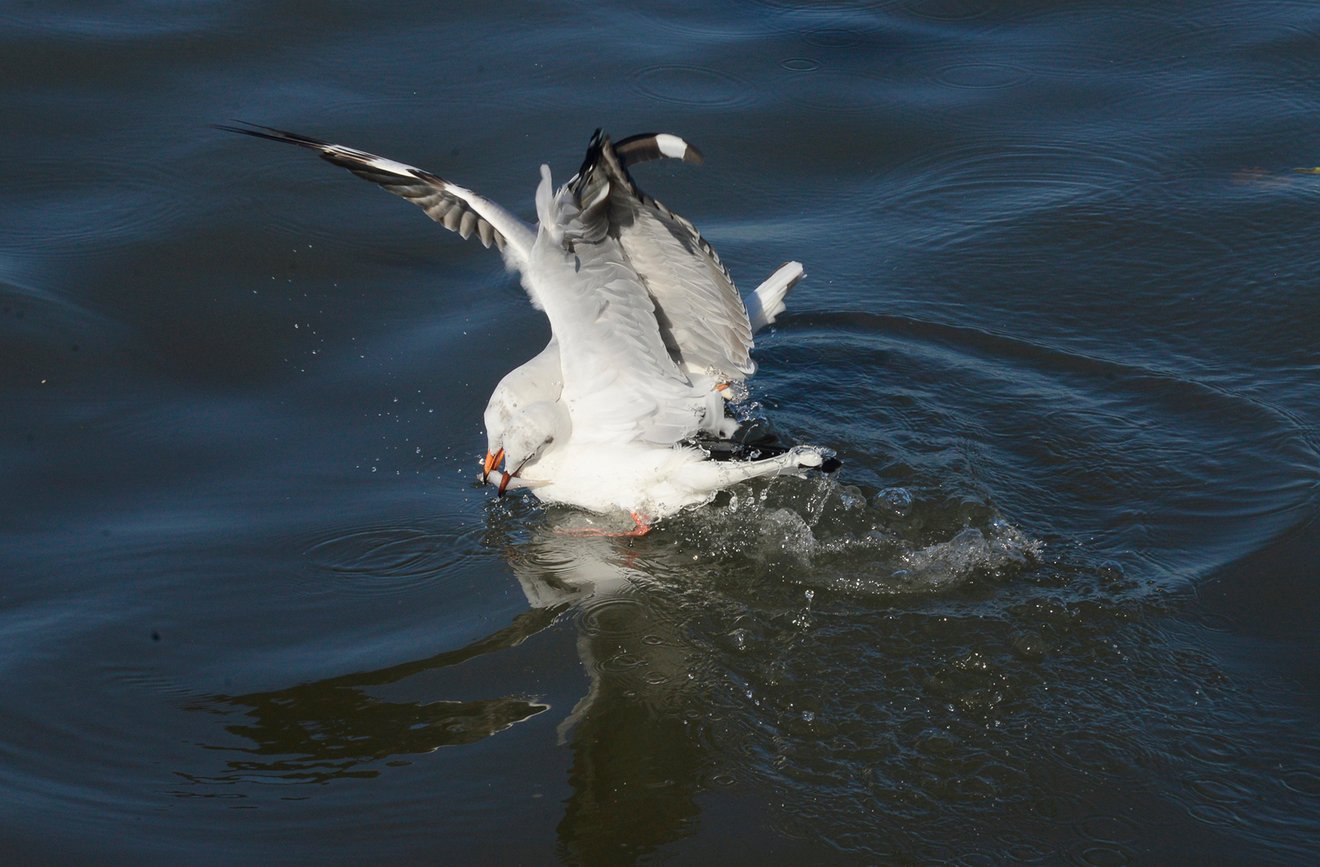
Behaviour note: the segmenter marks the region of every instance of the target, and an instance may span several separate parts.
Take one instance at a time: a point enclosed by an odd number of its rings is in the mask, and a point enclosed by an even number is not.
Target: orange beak
[[[527,456],[512,472],[504,471],[498,489],[498,495],[503,496],[511,480],[519,474],[531,458],[531,456]],[[501,455],[504,450],[501,449]]]
[[[493,454],[488,451],[485,457],[483,467],[483,471],[481,479],[483,484],[486,483],[490,474],[499,464],[503,458],[504,454],[504,450],[502,446],[497,452]]]

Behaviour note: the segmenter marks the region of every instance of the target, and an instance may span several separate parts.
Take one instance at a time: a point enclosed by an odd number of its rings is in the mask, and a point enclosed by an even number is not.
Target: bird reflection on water
[[[227,732],[254,741],[255,747],[218,746],[214,749],[240,752],[245,758],[228,760],[226,773],[210,776],[181,773],[184,778],[197,783],[224,783],[277,778],[285,782],[321,783],[343,778],[378,776],[377,763],[403,756],[423,754],[439,748],[473,743],[548,710],[547,705],[514,696],[470,701],[388,701],[371,695],[371,688],[400,683],[417,675],[455,666],[488,653],[512,647],[548,626],[567,606],[529,610],[507,626],[462,648],[383,669],[349,674],[272,691],[231,696],[217,695],[191,709],[245,717],[244,721],[225,725]]]
[[[469,745],[532,719],[552,708],[538,697],[514,694],[462,701],[431,695],[411,700],[385,699],[378,694],[387,687],[392,694],[428,682],[425,676],[512,648],[560,622],[572,622],[590,684],[582,697],[559,721],[555,739],[572,750],[571,791],[559,829],[560,845],[567,854],[590,860],[592,853],[642,852],[683,835],[682,824],[698,812],[693,801],[717,760],[706,751],[684,711],[701,685],[688,676],[691,651],[676,624],[634,598],[659,571],[655,550],[646,551],[646,579],[637,582],[639,552],[626,539],[566,535],[561,524],[581,523],[580,515],[549,515],[527,540],[514,541],[511,527],[492,519],[488,536],[503,537],[505,557],[531,606],[506,625],[462,647],[379,670],[352,673],[271,691],[213,696],[189,708],[222,716],[225,731],[248,742],[207,745],[229,756],[220,772],[179,771],[179,776],[193,784],[208,787],[257,782],[316,784],[377,777],[417,756],[446,747]]]
[[[963,526],[964,514],[940,533],[943,540],[923,548],[912,539],[930,531],[927,514],[907,528],[888,491],[871,499],[830,479],[783,478],[747,489],[670,523],[642,539],[579,535],[583,514],[556,508],[521,515],[518,505],[490,504],[481,548],[500,552],[529,606],[504,626],[465,646],[383,669],[348,674],[268,692],[213,696],[193,709],[221,715],[226,733],[245,742],[211,745],[227,756],[222,772],[179,774],[201,787],[267,782],[311,784],[378,777],[443,747],[467,746],[541,717],[555,722],[540,735],[543,750],[568,749],[567,795],[557,829],[562,856],[577,861],[642,854],[690,835],[702,793],[746,779],[748,751],[764,753],[768,729],[812,725],[795,697],[774,708],[762,707],[759,693],[774,686],[782,659],[810,629],[812,586],[841,588],[840,575],[859,581],[851,547],[863,546],[867,563],[901,573],[924,557],[928,592],[939,592],[980,570],[1027,567],[1027,551],[1001,562],[991,558],[1011,541],[988,510],[980,528]],[[503,682],[497,677],[468,678],[464,691],[487,691],[485,697],[456,700],[438,675],[466,663],[492,659],[554,629],[572,630],[587,685],[546,698],[544,682]],[[817,545],[815,569],[804,569],[804,548]],[[888,593],[890,585],[874,582],[874,593]]]

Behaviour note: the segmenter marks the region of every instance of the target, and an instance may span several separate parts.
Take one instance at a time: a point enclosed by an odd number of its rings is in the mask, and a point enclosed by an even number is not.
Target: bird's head
[[[544,482],[526,478],[523,474],[529,469],[537,465],[556,444],[566,441],[570,426],[566,407],[560,402],[542,401],[527,406],[512,417],[503,432],[501,444],[505,469],[499,485],[499,492],[502,496],[508,487],[530,487]]]

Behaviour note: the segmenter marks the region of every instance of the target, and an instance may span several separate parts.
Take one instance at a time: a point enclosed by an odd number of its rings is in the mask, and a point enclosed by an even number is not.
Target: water
[[[753,4],[389,6],[254,4],[11,4],[0,10],[6,136],[0,137],[0,503],[4,696],[0,703],[0,834],[10,858],[50,861],[616,862],[750,860],[1298,863],[1320,843],[1317,482],[1318,175],[1317,80],[1320,9],[1309,3],[1000,4],[977,2],[766,2]],[[708,164],[639,166],[639,183],[700,225],[746,289],[788,257],[809,269],[779,327],[759,341],[749,414],[781,436],[837,449],[845,465],[835,476],[747,484],[637,540],[580,539],[556,532],[584,518],[476,486],[481,410],[497,378],[542,345],[546,327],[492,253],[443,233],[402,203],[303,153],[214,131],[232,117],[327,137],[430,168],[529,216],[537,164],[571,174],[592,129],[676,131],[702,147]]]

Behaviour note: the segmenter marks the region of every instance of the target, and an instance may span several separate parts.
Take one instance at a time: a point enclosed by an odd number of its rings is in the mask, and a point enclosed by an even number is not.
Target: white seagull
[[[553,337],[543,351],[505,376],[493,392],[484,414],[488,443],[482,477],[483,483],[505,457],[506,432],[510,440],[511,454],[523,455],[509,464],[516,468],[525,463],[533,463],[544,449],[552,444],[556,433],[569,429],[568,409],[562,400],[562,375],[557,341]],[[767,327],[785,310],[784,299],[804,274],[800,262],[787,262],[744,299],[750,331],[754,334]],[[717,414],[705,420],[705,432],[720,438],[731,437],[738,427],[734,421]],[[742,376],[728,376],[719,391],[724,399],[732,399]],[[515,477],[515,472],[504,471],[499,490],[501,494]],[[652,271],[642,277],[649,284],[657,281],[646,277],[657,272]]]
[[[499,249],[507,266],[518,273],[533,305],[547,313],[553,336],[543,352],[503,377],[485,412],[488,442],[483,479],[504,460],[501,487],[528,487],[542,502],[567,504],[598,513],[631,512],[639,534],[659,519],[710,500],[718,491],[745,479],[823,465],[823,451],[802,445],[759,460],[715,460],[693,440],[699,436],[729,437],[737,426],[724,414],[724,401],[744,392],[741,383],[756,370],[749,355],[753,334],[783,311],[783,299],[804,273],[799,262],[786,263],[743,301],[715,252],[690,223],[639,190],[627,170],[628,165],[663,157],[701,163],[701,155],[677,135],[645,134],[614,142],[597,130],[579,172],[557,191],[544,164],[535,198],[539,223],[534,229],[489,200],[429,172],[365,152],[268,127],[250,126],[221,129],[302,146],[410,201],[447,228]]]

